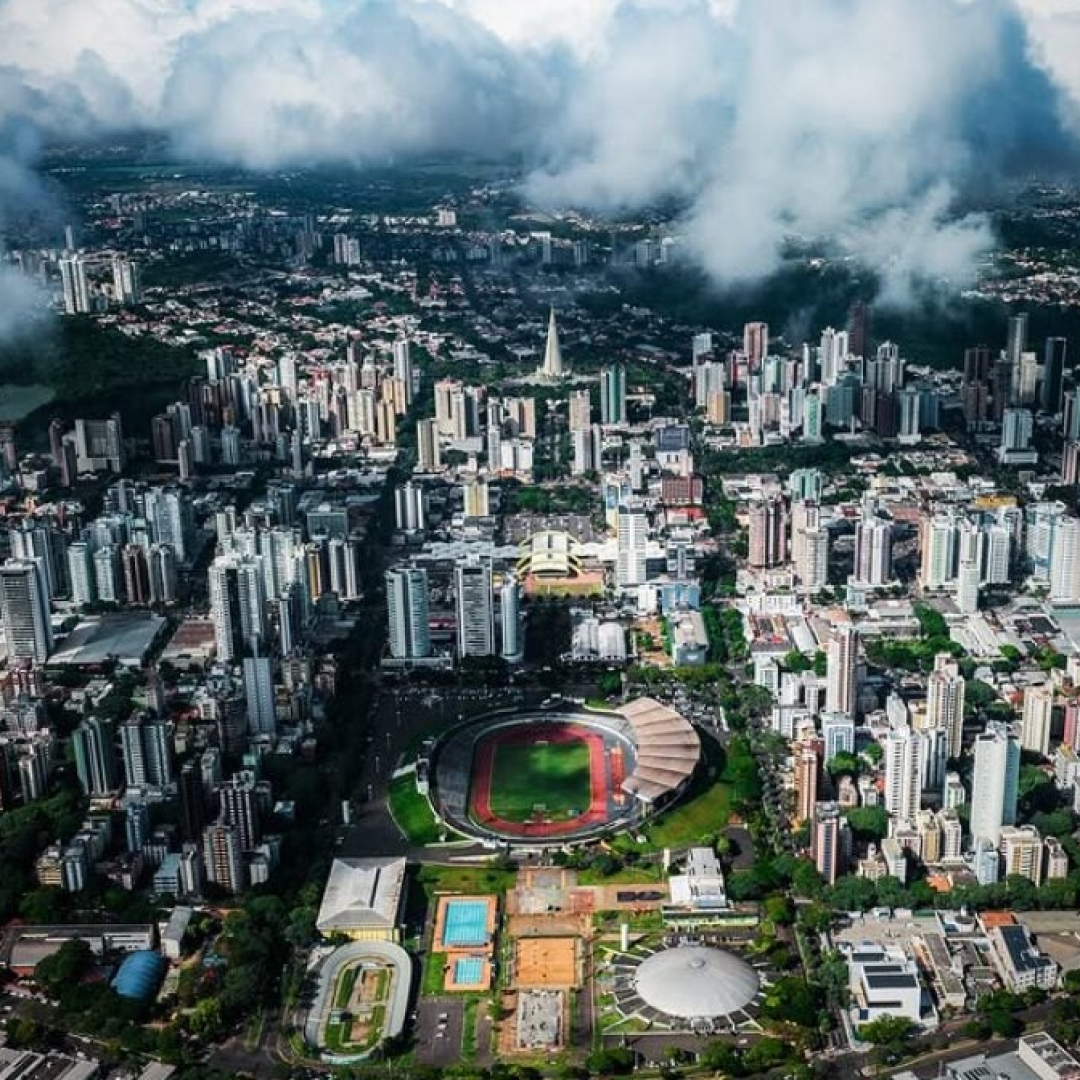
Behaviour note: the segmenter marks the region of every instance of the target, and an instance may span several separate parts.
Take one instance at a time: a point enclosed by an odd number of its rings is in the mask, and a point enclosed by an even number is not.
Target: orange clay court
[[[579,939],[572,937],[525,937],[516,939],[514,946],[514,985],[519,988],[535,988],[544,987],[565,988],[579,985]]]

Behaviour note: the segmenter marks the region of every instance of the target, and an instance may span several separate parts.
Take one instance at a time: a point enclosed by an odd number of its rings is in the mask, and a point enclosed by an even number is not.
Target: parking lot
[[[464,1003],[461,999],[443,998],[426,998],[420,1000],[417,1010],[416,1031],[417,1061],[422,1064],[444,1067],[461,1061],[464,1018]]]

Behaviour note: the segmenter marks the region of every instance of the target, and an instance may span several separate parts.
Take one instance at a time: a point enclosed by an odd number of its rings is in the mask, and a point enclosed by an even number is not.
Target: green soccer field
[[[492,769],[490,805],[493,814],[507,821],[523,822],[535,816],[542,804],[544,816],[561,821],[585,812],[591,803],[590,751],[586,742],[563,743],[506,743],[496,748]]]

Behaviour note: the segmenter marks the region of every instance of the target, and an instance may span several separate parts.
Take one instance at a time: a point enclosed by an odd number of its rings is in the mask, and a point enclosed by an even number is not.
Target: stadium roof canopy
[[[636,992],[648,1005],[669,1016],[687,1020],[723,1017],[742,1010],[753,1001],[760,987],[759,977],[753,968],[735,955],[719,949],[698,945],[685,945],[660,951],[645,958],[638,967],[634,976]]]
[[[644,802],[652,803],[678,790],[692,775],[700,759],[701,747],[699,736],[691,724],[676,711],[652,698],[638,698],[617,710],[630,724],[637,750],[636,769],[622,782],[623,791]]]

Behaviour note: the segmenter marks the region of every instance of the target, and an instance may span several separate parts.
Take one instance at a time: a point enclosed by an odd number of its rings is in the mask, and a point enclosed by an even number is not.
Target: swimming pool
[[[459,986],[466,986],[479,985],[483,980],[483,959],[478,957],[464,957],[456,960],[454,964],[454,983]]]
[[[448,949],[487,946],[490,942],[488,923],[489,903],[482,900],[451,900],[446,903],[442,936],[442,945]]]

